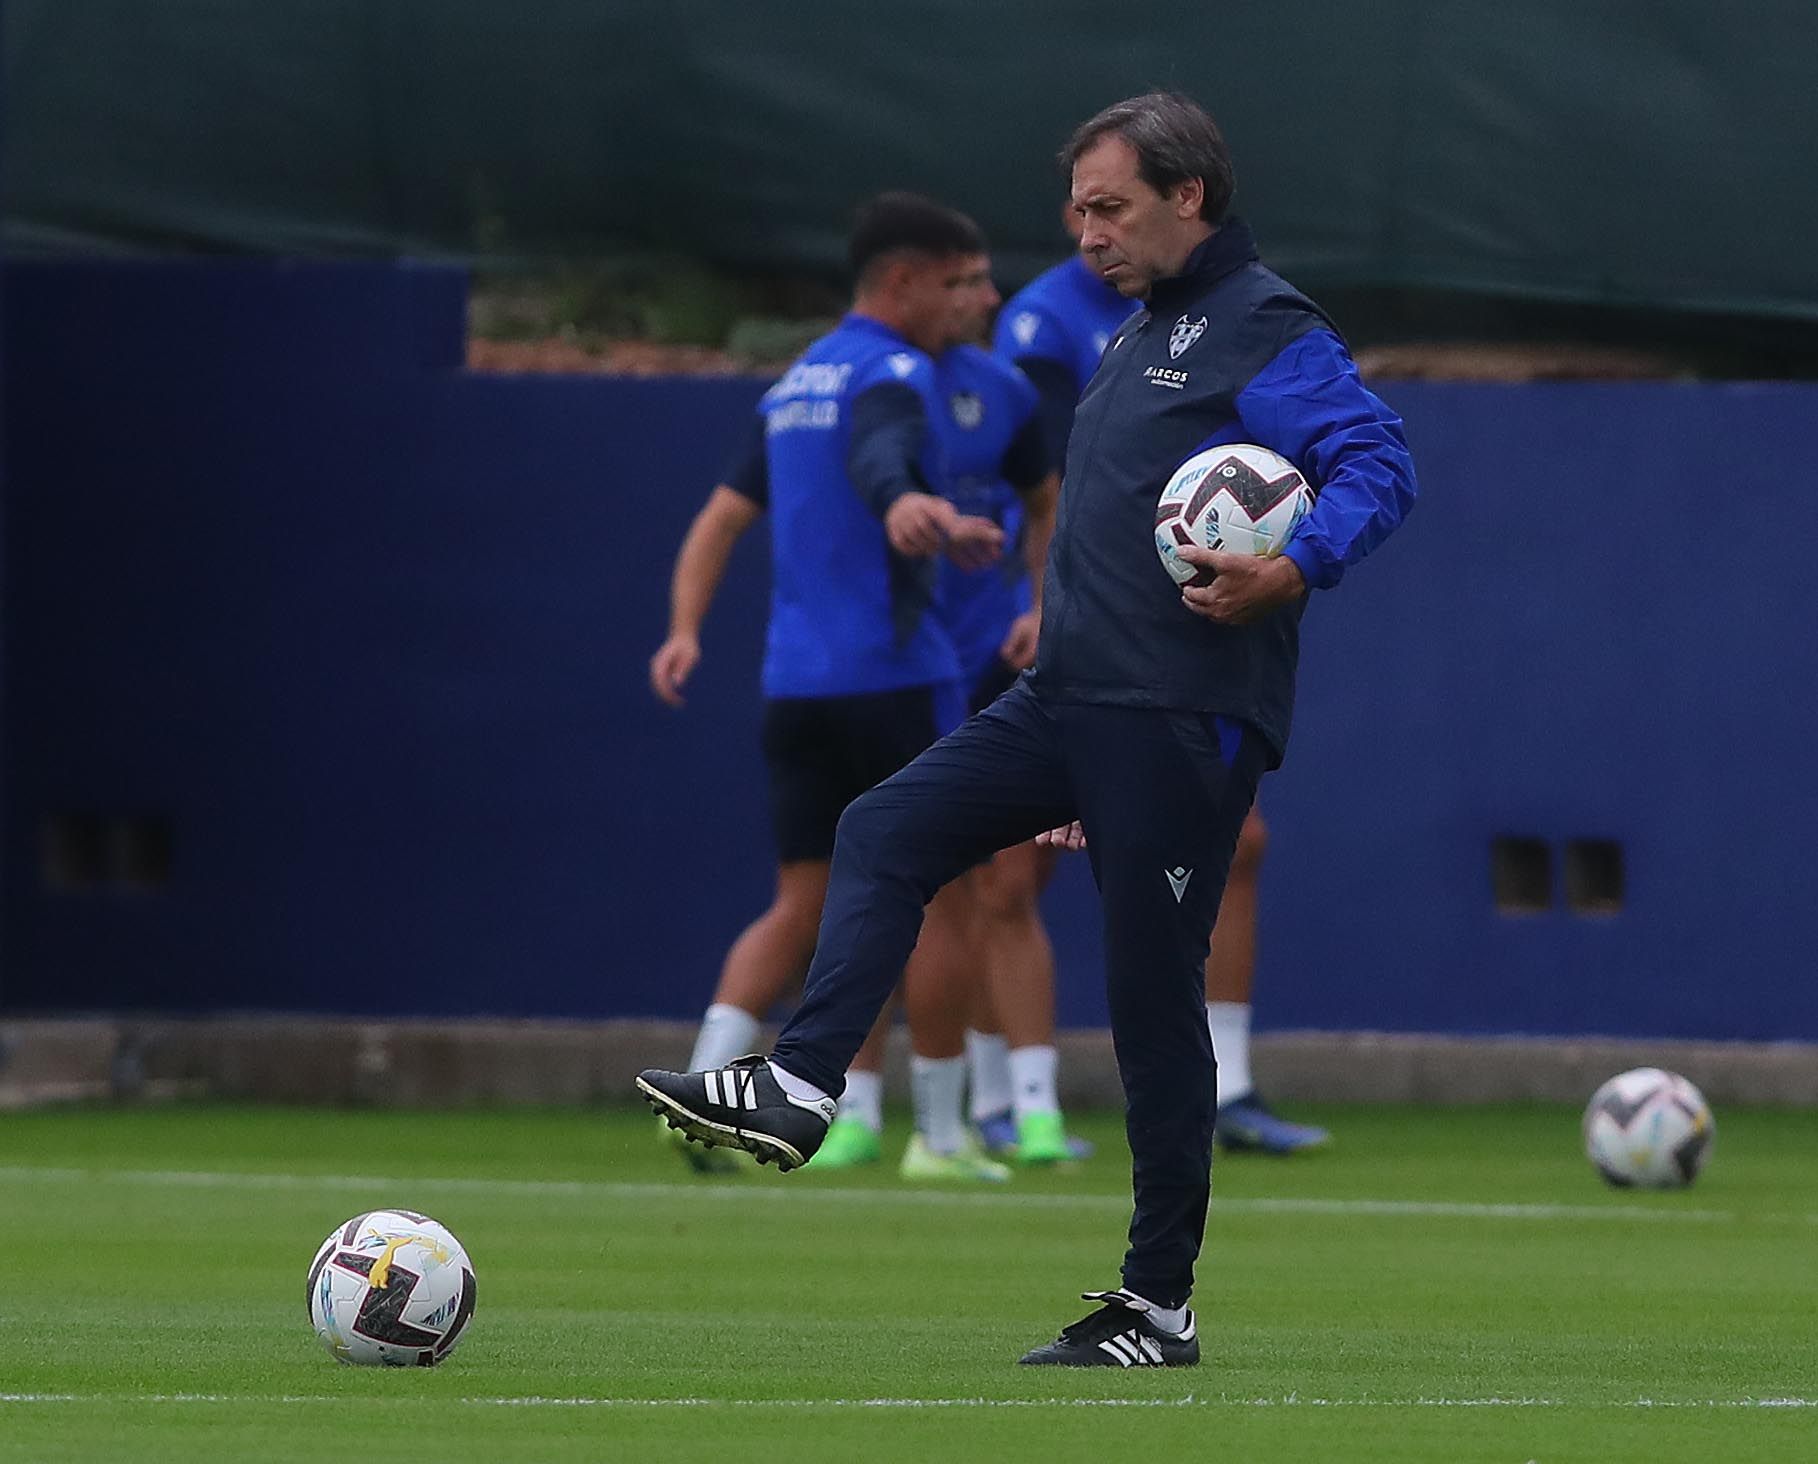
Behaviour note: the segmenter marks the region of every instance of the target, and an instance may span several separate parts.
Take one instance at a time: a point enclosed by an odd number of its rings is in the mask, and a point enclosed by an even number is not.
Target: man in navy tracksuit
[[[1206,965],[1206,1015],[1214,1046],[1218,1095],[1216,1136],[1221,1149],[1287,1155],[1316,1149],[1331,1141],[1327,1130],[1285,1119],[1266,1102],[1250,1077],[1251,998],[1254,991],[1258,882],[1269,833],[1258,808],[1253,807],[1238,836]],[[1004,305],[995,325],[994,350],[1021,370],[1039,392],[1044,430],[1054,462],[1063,463],[1077,405],[1115,335],[1140,305],[1102,280],[1087,255],[1078,252],[1035,278]],[[991,892],[996,928],[1022,939],[1016,953],[1029,976],[998,993],[999,1016],[1030,1040],[1028,1022],[1009,1019],[1032,1012],[1052,1017],[1052,961],[1041,959],[1046,949],[1037,906],[1049,866],[1032,850],[1010,851],[994,862]],[[968,1056],[978,1090],[990,1091],[995,1050],[990,1039],[967,1033]],[[1076,245],[1084,222],[1068,203],[1066,226]],[[994,1131],[986,1119],[978,1125],[988,1147]]]
[[[1226,214],[1234,184],[1228,154],[1213,120],[1186,98],[1158,93],[1115,105],[1083,124],[1066,149],[1083,251],[1117,290],[1146,304],[1116,335],[1077,409],[1048,567],[1036,667],[1015,688],[848,808],[840,823],[820,936],[803,1003],[771,1053],[704,1074],[643,1073],[638,1084],[653,1106],[695,1134],[792,1167],[814,1151],[832,1114],[843,1071],[889,994],[933,892],[989,852],[1078,820],[1104,903],[1108,995],[1115,1049],[1126,1093],[1135,1203],[1120,1290],[1086,1293],[1101,1307],[1022,1360],[1061,1365],[1159,1366],[1197,1363],[1200,1349],[1188,1300],[1205,1223],[1214,1121],[1214,1064],[1201,998],[1206,947],[1239,829],[1264,771],[1280,763],[1290,729],[1300,618],[1310,590],[1328,588],[1400,523],[1412,503],[1415,477],[1398,418],[1363,386],[1342,341],[1320,309],[1260,264],[1247,226]],[[1193,453],[1224,442],[1259,442],[1295,462],[1320,493],[1283,555],[1263,560],[1186,547],[1210,582],[1178,588],[1155,561],[1155,500],[1176,467]]]

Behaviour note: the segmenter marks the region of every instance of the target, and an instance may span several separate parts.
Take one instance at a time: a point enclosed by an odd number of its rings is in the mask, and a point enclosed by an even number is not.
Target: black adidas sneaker
[[[1020,1359],[1022,1365],[1091,1366],[1195,1366],[1201,1358],[1194,1317],[1189,1311],[1186,1329],[1178,1334],[1163,1331],[1149,1319],[1150,1304],[1124,1290],[1082,1293],[1084,1300],[1102,1302],[1100,1309],[1064,1329],[1056,1340],[1030,1352]]]
[[[752,1153],[760,1164],[774,1161],[782,1172],[803,1166],[819,1147],[838,1108],[832,1099],[804,1103],[785,1094],[762,1056],[741,1057],[724,1068],[695,1073],[645,1070],[635,1082],[654,1111],[690,1139],[711,1146],[740,1148]]]

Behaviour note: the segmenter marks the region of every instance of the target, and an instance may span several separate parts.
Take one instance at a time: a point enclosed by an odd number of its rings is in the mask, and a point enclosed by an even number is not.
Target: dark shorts
[[[994,656],[968,689],[969,702],[968,711],[974,714],[981,711],[1016,683],[1021,673],[999,657]]]
[[[954,719],[949,690],[924,687],[832,698],[776,698],[766,702],[761,743],[768,772],[777,857],[780,863],[831,859],[839,817],[851,801],[903,768],[938,739]]]

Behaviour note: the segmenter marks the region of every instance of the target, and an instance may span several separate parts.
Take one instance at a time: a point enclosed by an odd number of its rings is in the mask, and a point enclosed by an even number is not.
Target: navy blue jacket
[[[1040,646],[1030,685],[1043,699],[1206,711],[1249,721],[1271,743],[1278,763],[1291,727],[1300,620],[1306,597],[1247,626],[1220,626],[1190,612],[1158,559],[1152,535],[1156,501],[1175,469],[1196,452],[1227,442],[1257,442],[1294,462],[1319,496],[1287,549],[1311,588],[1328,588],[1400,523],[1415,498],[1415,478],[1399,418],[1364,386],[1336,329],[1319,308],[1258,262],[1250,230],[1234,217],[1194,251],[1181,275],[1156,282],[1146,309],[1121,327],[1077,407],[1046,576]]]

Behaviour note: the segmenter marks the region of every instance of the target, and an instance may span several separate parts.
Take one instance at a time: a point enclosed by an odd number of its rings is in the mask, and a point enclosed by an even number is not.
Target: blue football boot
[[[1331,1135],[1323,1128],[1295,1123],[1278,1116],[1254,1090],[1217,1108],[1215,1138],[1220,1148],[1232,1152],[1256,1152],[1277,1155],[1288,1155],[1322,1147],[1331,1142]]]
[[[1012,1110],[1007,1109],[977,1120],[974,1125],[982,1145],[988,1155],[1001,1160],[1016,1159],[1019,1146],[1019,1128]],[[1065,1138],[1066,1160],[1079,1161],[1091,1157],[1095,1151],[1095,1145],[1091,1141],[1069,1133]]]

